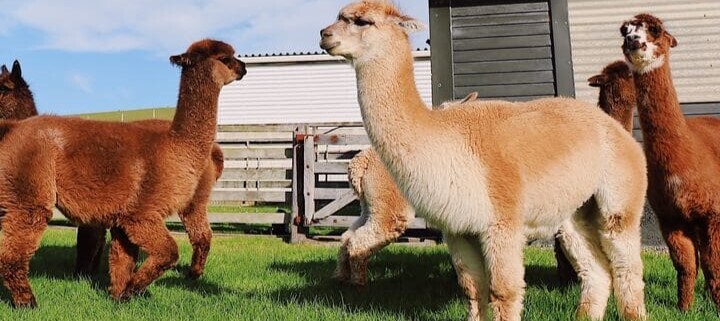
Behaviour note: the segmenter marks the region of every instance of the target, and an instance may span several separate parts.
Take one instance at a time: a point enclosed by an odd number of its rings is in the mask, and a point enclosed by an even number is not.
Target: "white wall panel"
[[[303,61],[307,57],[299,55],[294,62],[292,55],[281,60],[275,59],[275,63],[257,62],[247,64],[248,73],[243,79],[225,87],[221,93],[219,104],[219,124],[264,124],[342,122],[360,122],[361,118],[357,99],[355,72],[347,62],[335,60],[326,61]],[[425,103],[431,103],[430,59],[426,57],[416,58],[415,66],[416,82]],[[255,58],[248,61],[263,60]]]

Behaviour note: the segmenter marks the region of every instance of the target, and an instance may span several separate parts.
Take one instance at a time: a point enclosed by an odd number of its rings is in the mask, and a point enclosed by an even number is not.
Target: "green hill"
[[[105,112],[92,113],[75,115],[75,116],[87,119],[107,121],[122,121],[126,122],[149,119],[159,119],[172,120],[175,112],[175,108],[169,107],[164,108],[157,108],[143,109],[119,111]]]

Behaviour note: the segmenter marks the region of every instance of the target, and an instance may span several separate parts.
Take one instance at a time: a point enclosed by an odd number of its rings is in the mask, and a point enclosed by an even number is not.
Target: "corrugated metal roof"
[[[248,64],[248,74],[244,79],[224,87],[220,95],[219,106],[219,124],[273,124],[315,122],[360,122],[361,118],[357,101],[355,73],[351,66],[346,62],[327,55],[306,55],[301,56],[260,57],[257,61],[250,62],[248,58],[240,58]],[[417,86],[424,100],[429,104],[431,100],[431,85],[429,51],[416,52],[415,70]],[[312,57],[312,63],[301,58]]]
[[[677,39],[679,43],[677,47],[672,49],[670,58],[674,82],[681,102],[720,102],[720,35],[720,0],[639,0],[635,1],[617,0],[568,0],[576,97],[593,102],[597,102],[597,89],[589,87],[586,80],[591,76],[599,73],[606,64],[619,59],[623,59],[620,47],[623,42],[618,30],[622,22],[641,12],[649,12],[664,20],[667,28]]]

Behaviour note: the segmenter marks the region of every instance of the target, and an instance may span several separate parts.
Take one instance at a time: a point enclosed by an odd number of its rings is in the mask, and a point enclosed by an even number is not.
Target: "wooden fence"
[[[223,215],[210,214],[211,222],[223,222],[224,218],[240,223],[285,224],[292,240],[297,241],[305,237],[310,227],[348,227],[359,217],[359,206],[351,206],[349,211],[340,212],[356,200],[347,180],[347,166],[351,158],[359,151],[369,147],[369,142],[361,123],[337,123],[333,124],[255,125],[219,126],[217,140],[225,153],[225,171],[213,190],[212,199],[213,204],[248,204],[257,203],[290,205],[290,213]],[[414,229],[426,229],[425,221],[417,219],[410,226]]]

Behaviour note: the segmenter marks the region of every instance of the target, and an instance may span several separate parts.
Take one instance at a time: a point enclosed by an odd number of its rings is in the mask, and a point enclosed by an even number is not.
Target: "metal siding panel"
[[[551,96],[555,94],[550,27],[550,20],[548,2],[537,2],[533,3],[491,4],[452,8],[452,36],[454,83],[453,94],[455,98],[463,97],[468,91],[478,91],[481,98],[498,97],[513,100],[517,97],[542,96]]]
[[[720,102],[720,18],[720,0],[641,0],[630,2],[623,0],[568,0],[575,81],[576,97],[593,103],[597,102],[597,89],[588,86],[586,80],[591,76],[599,73],[605,65],[615,60],[623,59],[620,47],[622,42],[618,29],[622,22],[641,12],[649,12],[663,19],[669,31],[677,38],[679,45],[671,51],[671,65],[674,83],[681,103],[700,102]]]
[[[275,124],[337,122],[361,122],[361,118],[357,101],[357,91],[354,71],[350,65],[344,62],[332,62],[330,63],[309,63],[254,65],[248,65],[248,75],[242,80],[224,87],[220,94],[219,105],[219,124]],[[427,58],[415,61],[415,70],[417,85],[423,99],[428,105],[431,101],[430,62]]]

